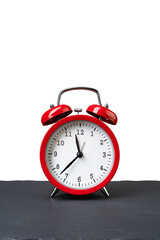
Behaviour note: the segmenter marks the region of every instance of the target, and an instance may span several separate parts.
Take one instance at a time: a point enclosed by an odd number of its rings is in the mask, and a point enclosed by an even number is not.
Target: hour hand
[[[76,144],[78,151],[79,153],[80,151],[80,149],[79,142],[76,134],[75,136]]]

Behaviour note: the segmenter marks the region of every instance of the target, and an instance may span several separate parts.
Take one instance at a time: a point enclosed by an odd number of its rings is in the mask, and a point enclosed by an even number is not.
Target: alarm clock
[[[86,87],[76,87],[72,88],[68,88],[61,91],[58,96],[57,106],[50,105],[50,109],[43,114],[41,120],[43,125],[53,124],[47,132],[43,139],[40,150],[40,159],[42,168],[44,173],[48,179],[55,187],[51,194],[52,198],[60,190],[70,194],[79,195],[85,195],[101,190],[106,196],[110,196],[105,186],[110,182],[117,170],[119,162],[119,147],[115,136],[106,123],[115,125],[117,122],[117,117],[115,113],[108,109],[108,105],[102,106],[99,92],[95,89]],[[82,110],[81,108],[74,109],[75,113],[71,115],[72,111],[71,107],[65,104],[60,104],[60,101],[62,94],[72,90],[86,90],[91,91],[97,94],[98,104],[93,104],[86,109],[87,114],[81,114]]]

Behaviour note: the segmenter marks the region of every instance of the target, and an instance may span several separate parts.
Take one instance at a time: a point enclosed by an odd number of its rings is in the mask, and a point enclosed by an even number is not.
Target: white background
[[[48,128],[41,125],[41,116],[49,107],[50,103],[56,104],[58,94],[61,89],[76,86],[84,86],[96,88],[100,92],[103,104],[108,103],[111,110],[117,114],[119,120],[117,125],[111,127],[119,142],[121,154],[120,164],[114,180],[160,180],[160,80],[160,1],[135,1],[96,1],[92,0],[70,1],[33,1],[0,1],[0,180],[7,180],[29,179],[38,180],[46,180],[41,168],[39,158],[39,150],[42,139]],[[84,91],[66,93],[62,98],[62,103],[68,104],[72,107],[82,107],[84,111],[90,104],[97,103],[96,94]]]

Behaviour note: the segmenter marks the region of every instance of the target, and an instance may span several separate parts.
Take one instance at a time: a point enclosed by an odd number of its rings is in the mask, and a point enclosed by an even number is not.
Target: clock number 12
[[[84,130],[83,129],[79,130],[77,128],[77,135],[84,135]]]

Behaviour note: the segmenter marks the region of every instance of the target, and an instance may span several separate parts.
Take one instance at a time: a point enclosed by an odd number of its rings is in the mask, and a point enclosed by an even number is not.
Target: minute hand
[[[71,166],[78,157],[77,155],[68,165],[64,168],[60,174],[62,174],[65,170]]]

